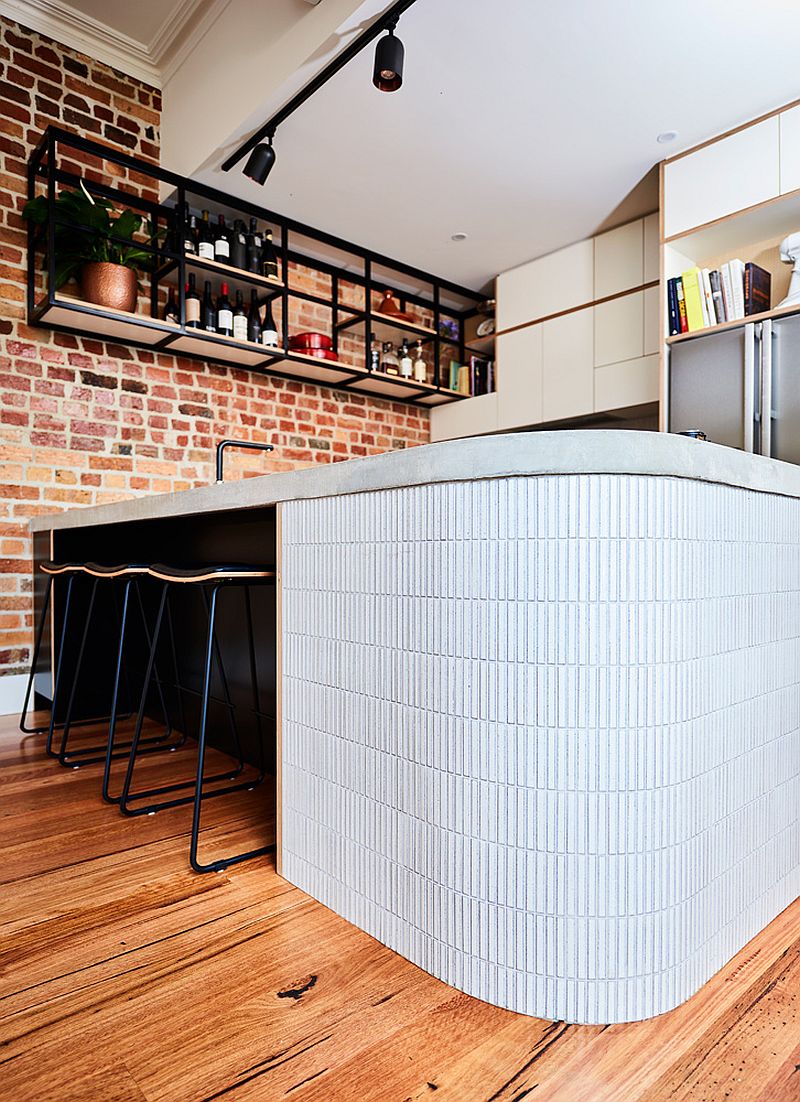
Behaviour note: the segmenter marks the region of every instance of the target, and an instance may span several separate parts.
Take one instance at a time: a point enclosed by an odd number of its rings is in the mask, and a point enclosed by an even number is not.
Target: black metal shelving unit
[[[27,305],[29,323],[228,365],[286,378],[423,406],[433,406],[470,397],[445,385],[444,349],[461,363],[474,349],[465,343],[465,319],[472,318],[483,295],[209,187],[112,148],[51,125],[33,153],[28,166],[28,197],[46,194],[50,214],[41,239],[29,225]],[[136,243],[156,257],[150,280],[150,315],[107,309],[55,288],[54,252],[57,188],[81,183],[91,192],[142,213],[154,227],[149,240]],[[266,277],[174,250],[163,241],[173,224],[175,207],[182,212],[187,201],[193,208],[206,207],[234,219],[254,217],[272,226],[280,263],[280,279]],[[185,327],[185,285],[192,270],[200,280],[218,278],[235,290],[256,287],[260,304],[275,300],[281,307],[281,347],[270,347]],[[292,303],[307,302],[331,310],[330,332],[337,357],[342,340],[355,339],[364,364],[316,358],[288,349]],[[426,383],[369,369],[371,334],[380,339],[421,341],[431,354],[429,379]],[[392,290],[402,310],[413,309],[434,324],[401,321],[374,308],[374,298],[385,290]],[[181,322],[176,325],[158,318],[164,286],[176,282]],[[299,266],[330,282],[330,297],[310,292],[292,277]],[[106,163],[166,200],[157,202],[101,171]],[[355,289],[361,299],[358,304],[341,296],[342,285]],[[441,325],[450,323],[453,333],[444,337]]]

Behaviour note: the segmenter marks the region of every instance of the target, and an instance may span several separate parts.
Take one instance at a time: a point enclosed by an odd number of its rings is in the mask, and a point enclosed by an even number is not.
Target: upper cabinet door
[[[777,196],[779,192],[779,119],[777,115],[704,146],[695,152],[666,164],[664,172],[664,203],[665,237],[672,236]]]
[[[780,150],[780,190],[781,194],[800,189],[800,105],[783,112],[779,116]]]
[[[497,428],[501,430],[539,423],[542,419],[542,324],[537,324],[498,336],[496,343],[498,388]]]
[[[594,298],[599,299],[639,286],[643,283],[644,263],[643,220],[639,219],[595,237],[594,273]]]
[[[593,308],[589,307],[543,322],[543,364],[542,417],[543,421],[553,421],[591,413],[594,407],[594,337]]]
[[[497,314],[497,330],[502,331],[565,310],[591,302],[593,298],[593,242],[590,238],[499,275],[496,282]]]

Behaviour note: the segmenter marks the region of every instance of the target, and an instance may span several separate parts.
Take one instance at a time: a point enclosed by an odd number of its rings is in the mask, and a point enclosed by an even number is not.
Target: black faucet
[[[251,450],[264,451],[271,451],[275,449],[272,444],[264,444],[247,441],[241,441],[230,439],[225,439],[217,444],[216,451],[216,482],[220,484],[223,480],[223,459],[225,449],[231,447]]]

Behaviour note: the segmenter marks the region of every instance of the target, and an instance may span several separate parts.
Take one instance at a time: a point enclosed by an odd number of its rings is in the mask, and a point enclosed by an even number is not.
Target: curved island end
[[[631,432],[566,432],[515,435],[451,443],[350,465],[353,483],[309,500],[286,501],[281,509],[282,689],[282,872],[289,880],[417,965],[464,992],[513,1011],[576,1023],[610,1023],[648,1018],[682,1003],[800,892],[800,472],[795,467],[682,438]]]

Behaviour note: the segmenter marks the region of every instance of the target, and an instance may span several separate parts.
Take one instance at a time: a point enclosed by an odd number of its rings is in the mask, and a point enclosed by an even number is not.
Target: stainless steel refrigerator
[[[676,344],[670,349],[668,426],[673,433],[700,428],[711,441],[800,464],[800,314],[789,317],[747,324]]]

